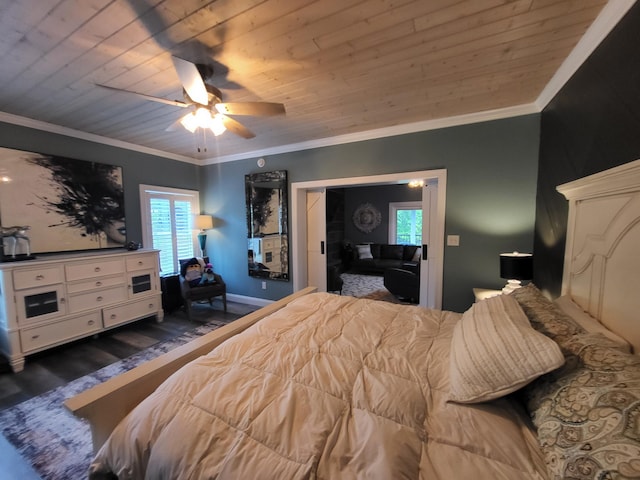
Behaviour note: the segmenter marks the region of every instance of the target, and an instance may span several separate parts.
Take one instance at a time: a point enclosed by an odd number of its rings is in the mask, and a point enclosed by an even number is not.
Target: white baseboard
[[[239,303],[258,306],[263,307],[274,303],[274,300],[264,299],[260,298],[228,293],[227,296],[227,300]]]

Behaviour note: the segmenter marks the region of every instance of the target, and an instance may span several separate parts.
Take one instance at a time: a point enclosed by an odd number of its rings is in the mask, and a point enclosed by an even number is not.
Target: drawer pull
[[[144,262],[140,260],[138,261],[138,265],[142,266],[143,264],[144,266]]]
[[[35,280],[40,281],[38,280],[43,280],[45,278],[44,275],[40,274],[38,274],[35,278]]]
[[[66,302],[65,298],[60,298],[60,303],[63,304]]]
[[[89,320],[88,323],[88,325],[92,326],[95,323],[94,320]]]
[[[101,268],[99,267],[95,267],[94,270],[94,272],[100,272],[101,270]]]
[[[117,317],[117,315],[113,313],[110,315],[111,320],[112,319],[118,318]]]
[[[103,298],[102,296],[98,296],[96,299],[96,301],[100,302],[104,299]]]
[[[41,336],[39,335],[34,335],[30,338],[33,340],[35,340],[39,338]]]
[[[150,309],[154,308],[154,304],[153,303],[149,303],[149,308],[152,308]]]
[[[97,281],[95,284],[97,287],[102,286],[102,282],[101,281]]]

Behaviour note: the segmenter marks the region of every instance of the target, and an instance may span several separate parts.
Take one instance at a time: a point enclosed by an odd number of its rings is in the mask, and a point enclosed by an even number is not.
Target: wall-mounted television
[[[0,226],[2,234],[1,261],[7,261],[41,253],[54,253],[123,247],[126,240],[123,180],[121,167],[107,164],[0,147]]]

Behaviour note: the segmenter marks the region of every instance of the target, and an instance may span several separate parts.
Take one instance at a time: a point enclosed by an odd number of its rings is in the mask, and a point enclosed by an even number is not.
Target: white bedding
[[[535,436],[518,406],[505,399],[474,405],[462,405],[449,402],[449,352],[452,330],[460,314],[320,293],[304,296],[178,371],[125,418],[96,456],[91,468],[91,479],[106,478],[111,471],[123,479],[193,479],[212,478],[235,479],[343,479],[362,478],[395,479],[542,479],[547,477]]]

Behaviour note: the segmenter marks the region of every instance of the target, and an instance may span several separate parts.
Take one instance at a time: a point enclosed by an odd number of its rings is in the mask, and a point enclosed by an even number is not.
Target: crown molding
[[[610,0],[603,8],[600,13],[568,56],[535,101],[539,111],[542,111],[600,44],[634,4],[637,0]]]
[[[41,121],[4,112],[0,112],[0,122],[21,126],[75,138],[133,151],[179,161],[201,165],[202,163],[196,159],[151,148],[102,136]]]
[[[540,112],[536,104],[532,103],[510,107],[462,115],[398,125],[377,129],[325,138],[253,151],[240,154],[228,155],[208,158],[203,161],[205,165],[214,164],[265,156],[338,145],[407,134],[487,121],[508,118]]]

